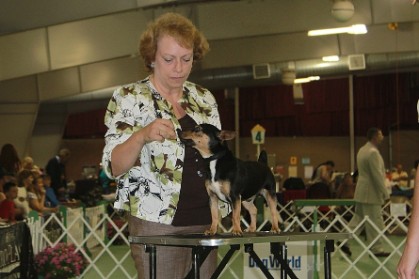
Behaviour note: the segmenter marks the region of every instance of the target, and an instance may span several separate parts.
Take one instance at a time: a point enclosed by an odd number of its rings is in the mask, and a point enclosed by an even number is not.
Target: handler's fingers
[[[176,134],[175,132],[173,123],[169,120],[165,119],[160,119],[156,128],[158,129],[157,133],[163,140],[166,139],[176,139]]]
[[[164,139],[170,139],[172,140],[176,139],[176,133],[175,135],[174,130],[168,129],[166,128],[162,128],[158,130],[158,135],[162,137]]]
[[[158,141],[162,143],[165,141],[165,138],[160,129],[158,129],[158,137],[159,137]]]

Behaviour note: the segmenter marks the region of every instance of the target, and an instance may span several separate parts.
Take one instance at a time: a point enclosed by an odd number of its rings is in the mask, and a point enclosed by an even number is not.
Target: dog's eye
[[[195,125],[194,132],[201,132],[202,131],[202,127],[198,125],[196,127]]]

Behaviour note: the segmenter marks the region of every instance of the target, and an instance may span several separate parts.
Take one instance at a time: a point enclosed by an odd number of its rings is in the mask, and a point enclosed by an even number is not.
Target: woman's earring
[[[154,68],[155,66],[155,62],[152,62],[150,65],[151,68]]]

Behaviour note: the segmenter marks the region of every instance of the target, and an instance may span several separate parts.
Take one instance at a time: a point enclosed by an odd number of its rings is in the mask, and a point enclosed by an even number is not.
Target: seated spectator
[[[28,156],[26,156],[22,161],[22,169],[26,169],[39,174],[42,174],[42,172],[40,168],[36,165],[35,165],[32,157]]]
[[[395,183],[401,190],[408,189],[409,189],[408,183],[409,177],[406,171],[404,171],[402,166],[401,164],[397,164],[396,167],[391,174],[391,181]]]
[[[29,205],[31,209],[36,211],[41,215],[49,213],[54,213],[58,212],[58,207],[46,207],[45,204],[45,200],[46,192],[44,186],[44,180],[42,176],[38,175],[35,179],[33,184],[28,187],[28,199]]]
[[[330,198],[332,197],[332,193],[334,192],[334,188],[332,183],[332,179],[335,165],[334,162],[329,160],[325,162],[318,165],[314,170],[312,175],[311,180],[308,185],[308,191],[314,185],[316,189],[317,188],[321,187],[323,189],[324,187],[318,185],[325,185],[329,188]],[[324,196],[323,193],[322,196]]]
[[[353,181],[353,178],[350,173],[345,173],[343,177],[342,181],[338,186],[336,192],[336,198],[341,199],[353,199],[355,190],[355,185]]]
[[[409,199],[413,199],[414,188],[414,184],[412,184],[408,183],[409,179],[406,172],[404,171],[400,171],[400,174],[396,171],[392,173],[392,177],[393,181],[391,185],[393,185],[391,188],[391,196],[405,197]],[[393,176],[395,176],[395,179],[393,179]],[[400,168],[401,170],[401,166],[400,164]]]
[[[45,192],[45,206],[48,207],[56,207],[60,205],[60,203],[55,193],[55,192],[51,186],[51,179],[49,175],[45,174],[46,175],[42,175]]]
[[[15,176],[8,173],[4,173],[4,172],[0,170],[0,202],[6,199],[6,196],[3,190],[3,185],[8,182],[14,182],[16,185],[16,180]]]
[[[6,220],[10,223],[14,223],[16,220],[16,212],[14,200],[17,196],[18,190],[16,183],[12,182],[8,182],[4,184],[3,188],[6,199],[1,202],[0,203],[0,218]]]
[[[391,177],[392,182],[391,183],[391,195],[394,196],[404,196],[410,199],[413,197],[414,191],[414,183],[412,186],[409,182],[409,177],[406,171],[404,171],[401,164],[397,164],[396,169],[392,172]]]
[[[332,176],[334,169],[335,165],[333,161],[327,161],[323,163],[322,163],[316,167],[312,174],[311,183],[313,184],[321,182],[330,185],[332,181]]]
[[[327,161],[322,163],[315,168],[313,172],[311,180],[308,185],[307,192],[307,199],[328,199],[332,198],[333,188],[332,179],[332,175],[334,171],[334,167],[335,165],[333,161]],[[326,207],[321,207],[324,212]]]
[[[16,219],[18,220],[22,220],[26,218],[30,210],[29,204],[28,201],[27,188],[29,188],[33,182],[34,178],[32,172],[28,170],[22,170],[18,173],[17,177],[18,193],[17,198],[14,199],[15,205],[18,210],[19,214],[16,214]]]

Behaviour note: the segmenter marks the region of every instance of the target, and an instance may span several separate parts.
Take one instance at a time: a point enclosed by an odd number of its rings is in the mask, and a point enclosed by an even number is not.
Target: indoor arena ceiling
[[[212,51],[192,74],[193,80],[207,86],[230,87],[273,83],[283,79],[288,70],[294,71],[297,77],[316,75],[328,77],[399,70],[417,70],[419,65],[419,5],[413,0],[346,0],[354,5],[354,15],[346,20],[338,20],[331,13],[332,6],[344,0],[227,0],[223,1],[173,0],[15,0],[0,0],[0,74],[0,81],[13,80],[33,75],[37,76],[38,88],[42,92],[42,82],[48,83],[48,79],[59,73],[63,76],[74,68],[79,76],[78,89],[62,95],[71,99],[94,98],[92,94],[99,95],[126,80],[107,81],[102,83],[96,76],[94,82],[90,82],[85,69],[101,63],[108,63],[108,75],[118,75],[112,65],[137,58],[135,46],[139,35],[147,22],[164,12],[171,11],[179,12],[189,17],[209,39]],[[347,27],[356,24],[366,24],[368,34],[358,35],[343,34],[313,37],[308,37],[307,32],[312,29]],[[94,49],[96,37],[103,39],[100,35],[108,30],[115,31],[115,40],[122,40],[121,45]],[[322,56],[338,55],[342,60],[332,63],[321,63]],[[32,50],[24,42],[39,42],[43,51],[31,54]],[[90,44],[93,51],[72,51],[82,45],[88,50]],[[101,30],[88,31],[92,26]],[[123,26],[119,33],[115,28]],[[48,96],[41,92],[39,96]],[[73,41],[75,46],[70,47]]]

